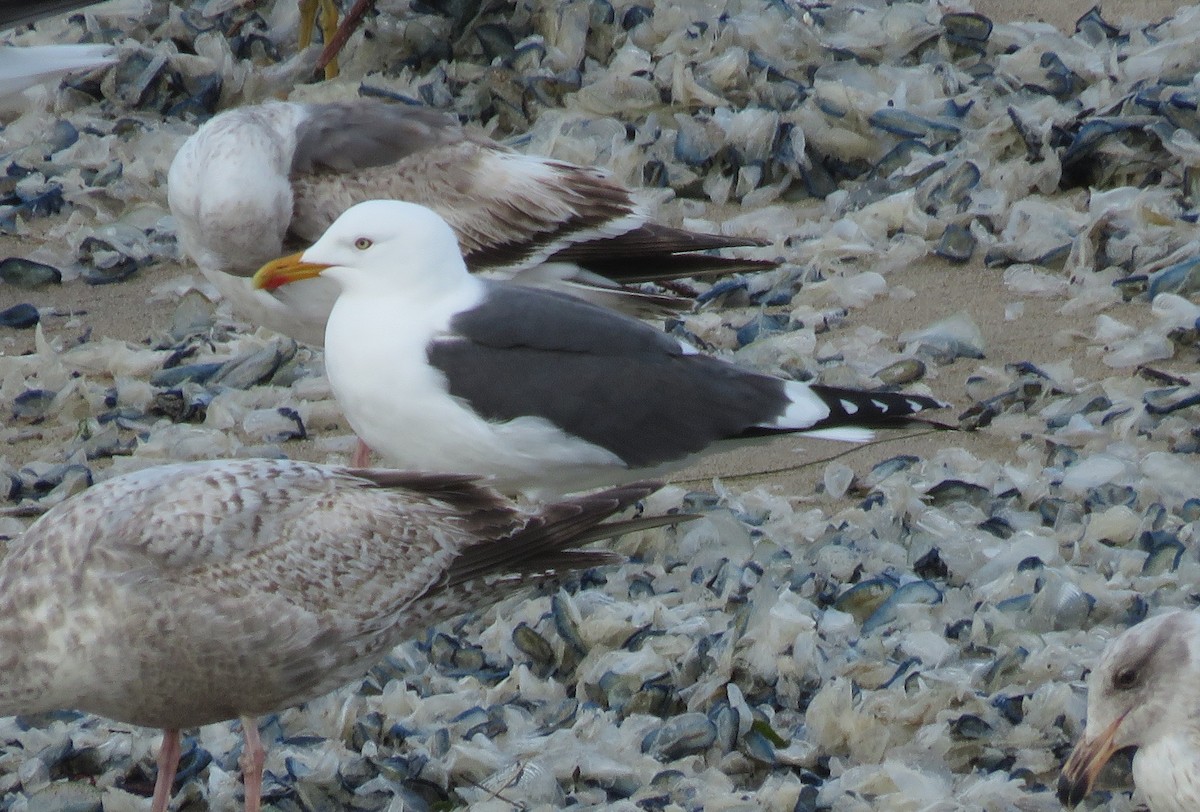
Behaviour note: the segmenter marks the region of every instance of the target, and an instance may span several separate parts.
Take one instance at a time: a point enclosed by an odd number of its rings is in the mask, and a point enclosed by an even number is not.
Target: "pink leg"
[[[357,439],[355,449],[351,461],[351,467],[358,468],[364,468],[369,467],[370,461],[371,449],[361,439]]]
[[[158,771],[152,805],[152,812],[166,812],[169,803],[181,753],[180,734],[178,729],[165,729],[162,744],[157,759]]]
[[[245,812],[260,812],[262,787],[263,767],[265,760],[265,751],[257,727],[256,718],[243,716],[241,720],[243,728],[245,746],[239,762],[243,772],[245,804]]]

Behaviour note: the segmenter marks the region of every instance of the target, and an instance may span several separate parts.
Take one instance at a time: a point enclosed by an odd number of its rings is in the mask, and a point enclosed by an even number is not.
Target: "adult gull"
[[[855,441],[870,438],[860,425],[901,422],[916,412],[944,405],[930,397],[813,386],[756,373],[704,355],[639,320],[558,292],[478,278],[468,273],[452,229],[437,213],[418,205],[396,201],[372,201],[353,206],[307,251],[266,264],[253,281],[267,291],[319,276],[339,291],[326,327],[325,368],[340,407],[360,439],[394,465],[428,471],[449,469],[491,475],[500,490],[537,495],[569,492],[673,468],[719,443],[799,431]]]
[[[525,510],[464,476],[344,469],[292,461],[250,459],[159,466],[110,479],[50,509],[12,544],[0,565],[0,716],[71,707],[128,723],[165,729],[152,810],[165,811],[180,756],[179,730],[240,717],[246,742],[242,758],[246,810],[259,810],[264,751],[254,718],[313,699],[357,678],[408,636],[424,634],[430,625],[566,572],[622,560],[612,552],[575,549],[590,542],[680,520],[676,516],[600,523],[657,488],[647,482]]]
[[[324,104],[272,103],[232,109],[212,118],[182,145],[168,173],[168,198],[182,249],[243,318],[318,346],[323,341],[325,320],[336,295],[336,286],[320,278],[270,293],[252,289],[249,278],[263,263],[282,254],[290,239],[299,247],[310,245],[350,206],[366,200],[386,198],[416,202],[434,209],[454,227],[470,270],[514,277],[529,284],[570,285],[574,292],[633,309],[669,307],[673,297],[649,295],[624,284],[777,267],[775,262],[729,258],[699,252],[760,243],[752,238],[695,233],[652,223],[628,190],[597,169],[515,152],[489,139],[466,132],[451,114],[381,101],[365,100]]]
[[[1108,644],[1088,679],[1088,705],[1086,729],[1064,766],[1057,791],[1062,804],[1073,807],[1086,797],[1111,755],[1122,748],[1137,746],[1132,768],[1135,785],[1152,812],[1192,812],[1200,808],[1200,614],[1189,611],[1175,611],[1149,619],[1128,629]]]

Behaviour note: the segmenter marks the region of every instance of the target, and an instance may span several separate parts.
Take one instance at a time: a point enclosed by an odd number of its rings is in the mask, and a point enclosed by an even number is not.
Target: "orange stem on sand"
[[[317,71],[323,70],[338,54],[347,42],[349,37],[357,27],[370,4],[373,0],[357,0],[342,21],[333,37],[325,44],[315,67]]]

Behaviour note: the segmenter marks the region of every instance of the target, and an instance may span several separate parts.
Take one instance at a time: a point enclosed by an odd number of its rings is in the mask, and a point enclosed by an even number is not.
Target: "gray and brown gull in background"
[[[575,549],[596,540],[679,521],[683,516],[601,522],[655,490],[656,484],[640,483],[525,510],[467,476],[337,468],[293,461],[251,459],[166,465],[110,479],[49,510],[12,544],[0,565],[0,716],[71,708],[165,731],[153,810],[166,810],[180,753],[179,730],[240,717],[247,741],[242,760],[248,810],[258,810],[264,753],[253,718],[319,697],[366,672],[397,644],[442,620],[502,599],[516,589],[580,569],[623,560],[612,552]]]
[[[653,223],[629,190],[598,169],[517,152],[464,129],[452,114],[375,100],[317,104],[282,102],[236,108],[213,117],[182,145],[168,173],[168,198],[183,250],[243,318],[318,345],[336,292],[325,280],[306,281],[301,287],[268,293],[250,288],[248,278],[260,265],[284,252],[286,246],[311,244],[350,206],[371,199],[397,199],[428,206],[448,221],[456,234],[470,270],[514,278],[524,284],[552,286],[639,313],[679,304],[679,297],[643,292],[629,284],[777,267],[775,262],[712,255],[712,249],[760,245],[754,238],[697,233]]]

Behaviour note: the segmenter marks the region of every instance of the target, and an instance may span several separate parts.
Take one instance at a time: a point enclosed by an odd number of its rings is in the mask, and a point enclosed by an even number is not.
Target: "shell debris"
[[[746,807],[802,810],[942,807],[1060,809],[1053,790],[1063,759],[1085,724],[1084,672],[1117,632],[1166,607],[1188,608],[1200,571],[1198,336],[1200,162],[1195,5],[1153,23],[1085,14],[1069,34],[1040,23],[1005,23],[933,3],[806,5],[768,0],[660,3],[538,0],[499,12],[469,0],[404,10],[387,3],[346,48],[338,82],[309,84],[293,47],[296,2],[171,4],[156,0],[49,19],[9,35],[16,44],[116,41],[118,65],[28,92],[0,134],[0,312],[0,538],[13,538],[45,509],[104,478],[166,461],[253,455],[344,462],[352,440],[324,381],[321,353],[243,324],[179,259],[163,181],[177,146],[216,110],[277,96],[318,101],[369,95],[445,109],[520,150],[601,166],[632,187],[664,223],[770,240],[749,254],[786,263],[766,275],[693,283],[701,304],[665,326],[702,349],[769,372],[835,385],[917,387],[959,404],[961,423],[1008,450],[990,455],[951,433],[924,456],[898,446],[870,465],[851,457],[824,464],[802,494],[727,480],[669,489],[654,507],[704,513],[674,539],[624,539],[631,563],[585,574],[555,594],[524,596],[438,626],[424,639],[401,645],[357,684],[265,721],[267,801],[277,809],[437,807]],[[16,810],[132,807],[149,792],[155,736],[73,711],[0,719],[0,807]],[[1006,357],[979,314],[931,311],[905,281],[908,268],[937,263],[951,287],[1000,280],[1005,330],[1028,330],[1032,312],[1053,308],[1041,359]],[[179,799],[216,808],[236,804],[239,740],[228,726],[206,726],[185,740]],[[53,304],[74,289],[116,296],[152,275],[160,321],[130,344],[91,328],[99,315]],[[1127,763],[1105,774],[1089,808],[1136,809]],[[890,335],[860,318],[874,307],[911,308],[914,320]]]

